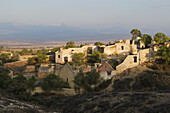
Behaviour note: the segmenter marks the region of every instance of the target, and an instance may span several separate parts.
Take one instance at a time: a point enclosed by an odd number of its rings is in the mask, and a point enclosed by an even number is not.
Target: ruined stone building
[[[119,65],[116,67],[116,70],[117,74],[122,72],[129,68],[132,68],[145,62],[149,62],[153,60],[154,58],[154,52],[153,48],[149,48],[145,49],[139,49],[137,53],[137,54],[132,55],[128,55],[124,61]]]
[[[90,45],[86,45],[80,48],[71,48],[65,49],[61,48],[60,50],[55,53],[55,63],[63,63],[61,64],[68,62],[72,62],[72,55],[75,53],[84,53],[86,55],[91,54],[96,51],[100,51],[98,52],[103,53],[107,55],[112,55],[123,54],[127,54],[131,53],[133,54],[137,54],[137,50],[141,48],[145,48],[144,42],[143,44],[140,40],[140,37],[139,37],[135,40],[120,40],[119,42],[112,45],[107,46],[103,45],[99,46]]]
[[[99,67],[97,67],[96,71],[99,72],[101,78],[103,78],[105,80],[111,79],[115,74],[116,76],[116,70],[115,70],[110,66],[111,65],[106,62],[102,63]]]
[[[39,68],[38,69],[38,78],[44,78],[49,75],[54,73],[54,66],[51,66],[47,64],[41,64]]]
[[[60,77],[61,78],[66,82],[68,82],[70,87],[73,88],[74,88],[74,82],[73,84],[74,77],[77,73],[74,71],[68,63],[64,64],[51,64],[53,65],[47,64],[41,64],[39,68],[38,67],[37,77],[40,78],[45,78],[45,77],[50,75],[51,74],[55,74],[55,75]]]
[[[60,50],[55,53],[55,63],[61,63],[62,64],[68,62],[72,62],[72,55],[75,53],[84,53],[85,55],[90,54],[91,54],[95,51],[97,51],[97,46],[89,45],[85,45],[87,46],[84,46],[80,48],[71,48],[65,49],[61,48]]]

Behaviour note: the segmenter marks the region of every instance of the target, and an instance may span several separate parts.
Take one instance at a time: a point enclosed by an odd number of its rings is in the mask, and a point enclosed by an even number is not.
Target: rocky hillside
[[[122,73],[118,75],[113,77],[111,84],[105,89],[103,90],[111,91],[116,90],[121,91],[119,90],[128,91],[151,91],[166,90],[166,91],[170,89],[170,67],[169,65],[165,65],[153,63],[144,63],[146,64],[136,66],[136,67],[129,69],[128,69]]]
[[[33,98],[28,102],[20,101],[7,95],[0,95],[0,113],[132,113],[130,112],[139,113],[169,113],[170,109],[170,67],[168,66],[156,64],[147,63],[125,71],[121,74],[113,78],[111,82],[105,82],[107,83],[103,89],[99,92],[87,94],[83,94],[74,96],[66,97],[62,97],[54,95],[43,95],[39,94]],[[36,104],[37,102],[42,104]]]

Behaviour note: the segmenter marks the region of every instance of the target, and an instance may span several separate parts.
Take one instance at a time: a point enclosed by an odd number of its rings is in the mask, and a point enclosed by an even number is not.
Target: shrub
[[[43,79],[43,82],[39,85],[41,85],[42,89],[48,92],[52,90],[63,90],[61,89],[67,87],[68,89],[69,85],[69,84],[63,81],[64,80],[60,78],[60,77],[53,74],[50,74],[50,75]]]

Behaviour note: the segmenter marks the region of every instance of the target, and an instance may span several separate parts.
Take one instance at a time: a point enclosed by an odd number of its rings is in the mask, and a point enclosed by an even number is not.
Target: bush
[[[0,68],[0,88],[5,89],[7,89],[9,85],[10,84],[12,79],[11,78],[8,74],[8,71],[2,68]]]
[[[112,83],[112,79],[107,80],[105,82],[105,80],[97,86],[94,90],[96,91],[100,91],[106,88]]]
[[[114,59],[111,59],[111,61],[110,59],[108,63],[114,68],[112,69],[116,69],[116,66],[120,64],[119,63],[117,60]]]
[[[85,76],[84,73],[80,72],[76,75],[73,82],[74,82],[75,86],[75,91],[78,93],[84,92],[86,93],[95,91],[94,90],[96,84],[97,85],[100,81],[100,77],[99,73],[95,71],[90,71],[92,72],[87,72]],[[92,87],[93,85],[94,87]]]
[[[44,81],[39,85],[41,85],[42,89],[48,92],[52,90],[62,90],[62,88],[68,88],[69,86],[69,84],[63,81],[64,80],[60,78],[60,77],[53,74],[51,74],[42,80]]]

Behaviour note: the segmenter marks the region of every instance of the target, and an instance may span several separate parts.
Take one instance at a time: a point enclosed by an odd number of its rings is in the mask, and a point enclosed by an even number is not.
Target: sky
[[[169,35],[170,27],[170,0],[0,0],[0,23],[9,23],[13,24],[17,26],[36,25],[51,26],[56,26],[65,25],[80,28],[100,30],[103,29],[110,31],[114,28],[119,28],[124,29],[128,29],[129,31],[134,28],[137,28],[141,30],[146,33],[151,33],[153,34],[157,32],[163,32]]]

